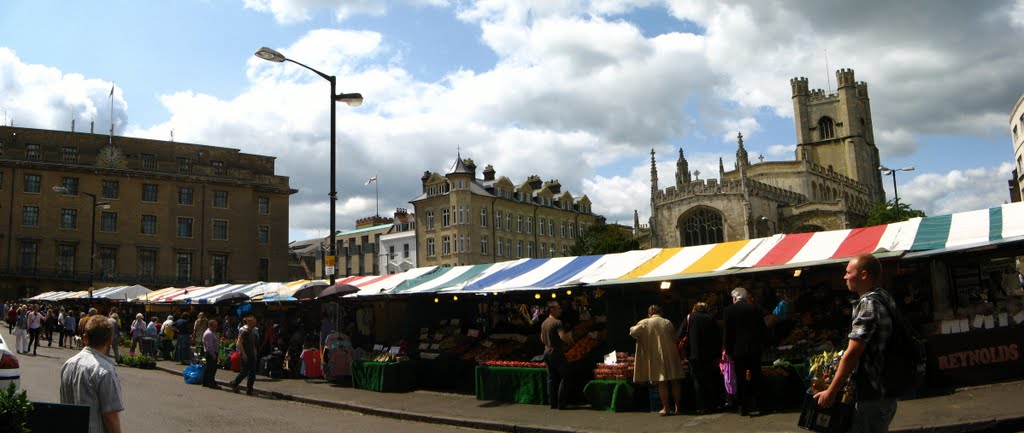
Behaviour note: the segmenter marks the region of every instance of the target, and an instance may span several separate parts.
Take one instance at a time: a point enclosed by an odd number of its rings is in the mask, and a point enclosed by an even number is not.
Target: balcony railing
[[[110,273],[98,271],[93,276],[93,283],[110,283],[139,284],[151,288],[158,288],[172,286],[180,287],[205,284],[196,277],[183,278],[173,275],[153,275],[122,273]],[[60,281],[80,283],[84,290],[89,280],[89,273],[80,271],[74,272],[65,271],[54,268],[28,267],[19,266],[11,267],[0,267],[0,277],[9,278],[23,278]]]

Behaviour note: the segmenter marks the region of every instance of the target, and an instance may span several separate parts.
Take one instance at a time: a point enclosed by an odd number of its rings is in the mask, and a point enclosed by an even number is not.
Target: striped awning
[[[911,258],[927,256],[946,252],[967,250],[1012,242],[1024,241],[1024,202],[1017,202],[986,209],[925,218],[920,221],[920,227],[906,257]]]

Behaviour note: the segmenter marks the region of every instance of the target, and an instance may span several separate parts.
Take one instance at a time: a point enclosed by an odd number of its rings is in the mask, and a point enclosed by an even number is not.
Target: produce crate
[[[825,433],[840,432],[848,432],[851,425],[854,406],[845,403],[837,402],[830,408],[823,408],[818,406],[817,402],[812,395],[806,394],[804,400],[800,416],[797,425],[806,430]]]

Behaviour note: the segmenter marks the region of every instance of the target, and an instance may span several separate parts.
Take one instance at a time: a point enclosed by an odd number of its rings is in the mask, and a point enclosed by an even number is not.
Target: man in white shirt
[[[27,317],[28,319],[29,345],[33,352],[33,356],[37,355],[37,350],[39,343],[39,335],[41,331],[42,321],[43,316],[39,311],[38,305],[34,305]]]
[[[86,347],[77,354],[65,362],[61,369],[61,382],[60,389],[61,403],[90,406],[89,433],[121,433],[119,414],[124,409],[120,384],[113,361],[105,355],[113,341],[113,327],[107,317],[99,315],[90,316],[85,325],[84,338]]]

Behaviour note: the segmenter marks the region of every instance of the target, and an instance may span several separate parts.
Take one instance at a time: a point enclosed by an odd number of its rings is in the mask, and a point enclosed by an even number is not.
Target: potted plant
[[[0,390],[0,431],[16,433],[24,433],[29,432],[27,424],[33,409],[32,403],[28,400],[26,391],[17,392],[16,386],[12,383],[4,390]]]

